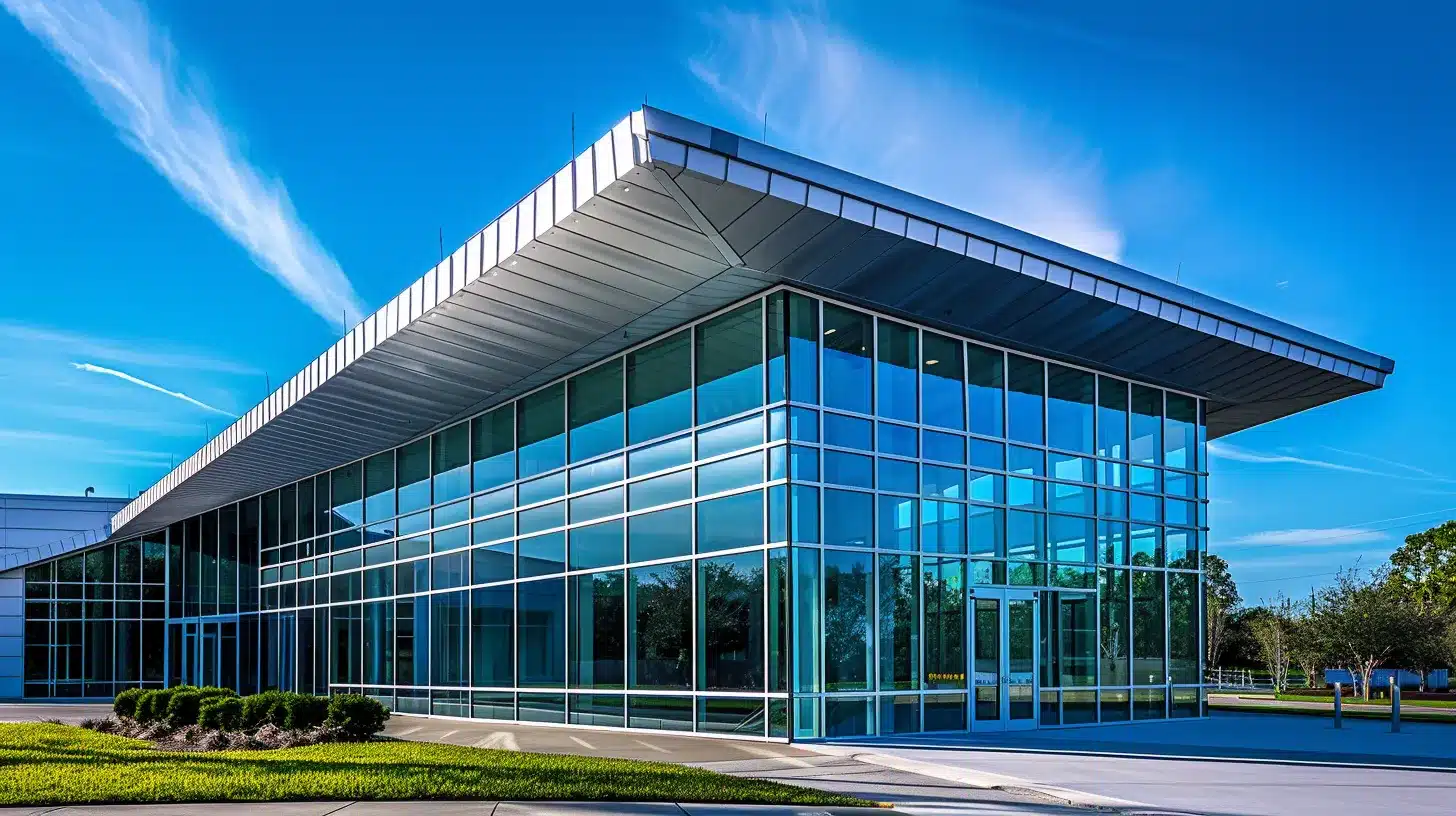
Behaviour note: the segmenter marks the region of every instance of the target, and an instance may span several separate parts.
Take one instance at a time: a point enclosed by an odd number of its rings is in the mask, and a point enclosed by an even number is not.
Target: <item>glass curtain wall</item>
[[[110,556],[74,555],[31,567],[26,574],[26,690],[32,696],[106,695],[125,685],[213,677],[241,687],[364,692],[402,712],[779,737],[811,737],[967,729],[978,720],[968,698],[980,598],[1001,587],[1039,594],[1038,718],[1043,726],[1198,713],[1201,575],[1207,503],[1202,408],[1197,399],[953,337],[784,288],[736,305],[430,436],[106,549]]]

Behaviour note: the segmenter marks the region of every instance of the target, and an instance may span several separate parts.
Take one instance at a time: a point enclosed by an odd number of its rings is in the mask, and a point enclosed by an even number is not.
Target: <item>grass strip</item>
[[[65,805],[70,804],[244,802],[321,800],[537,800],[674,802],[838,806],[873,805],[847,796],[762,780],[746,779],[678,765],[618,759],[528,753],[400,741],[318,745],[284,750],[182,753],[153,750],[148,743],[67,726],[47,724],[0,724],[0,805]]]
[[[1331,720],[1333,716],[1333,706],[1326,708],[1311,708],[1299,706],[1283,706],[1276,704],[1245,704],[1218,702],[1210,702],[1208,707],[1213,710],[1253,713],[1286,714],[1322,717]],[[1444,716],[1428,712],[1412,711],[1403,705],[1401,715],[1402,722],[1427,722],[1456,724],[1456,717]],[[1355,719],[1389,720],[1391,715],[1387,712],[1345,709],[1342,713],[1343,717]]]

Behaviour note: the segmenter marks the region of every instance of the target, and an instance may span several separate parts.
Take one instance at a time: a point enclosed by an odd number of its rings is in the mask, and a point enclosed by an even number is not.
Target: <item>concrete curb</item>
[[[862,750],[852,746],[798,743],[799,747],[827,755],[847,757],[865,763],[978,788],[1004,791],[1010,793],[1031,794],[1063,804],[1089,808],[1125,810],[1157,810],[1154,806],[1144,803],[1032,782],[1021,778]]]

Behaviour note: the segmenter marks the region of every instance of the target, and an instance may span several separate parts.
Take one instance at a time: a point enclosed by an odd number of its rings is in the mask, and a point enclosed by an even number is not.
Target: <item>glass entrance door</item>
[[[976,588],[974,600],[973,631],[973,731],[999,731],[1035,728],[1037,724],[1037,633],[1036,594],[1031,591]]]

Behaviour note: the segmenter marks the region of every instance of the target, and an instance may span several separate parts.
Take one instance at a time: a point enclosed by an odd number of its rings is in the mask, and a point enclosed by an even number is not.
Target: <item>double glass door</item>
[[[1037,669],[1038,619],[1035,593],[1031,591],[986,589],[977,587],[973,593],[973,643],[973,731],[1003,731],[1035,728],[1037,724]]]

